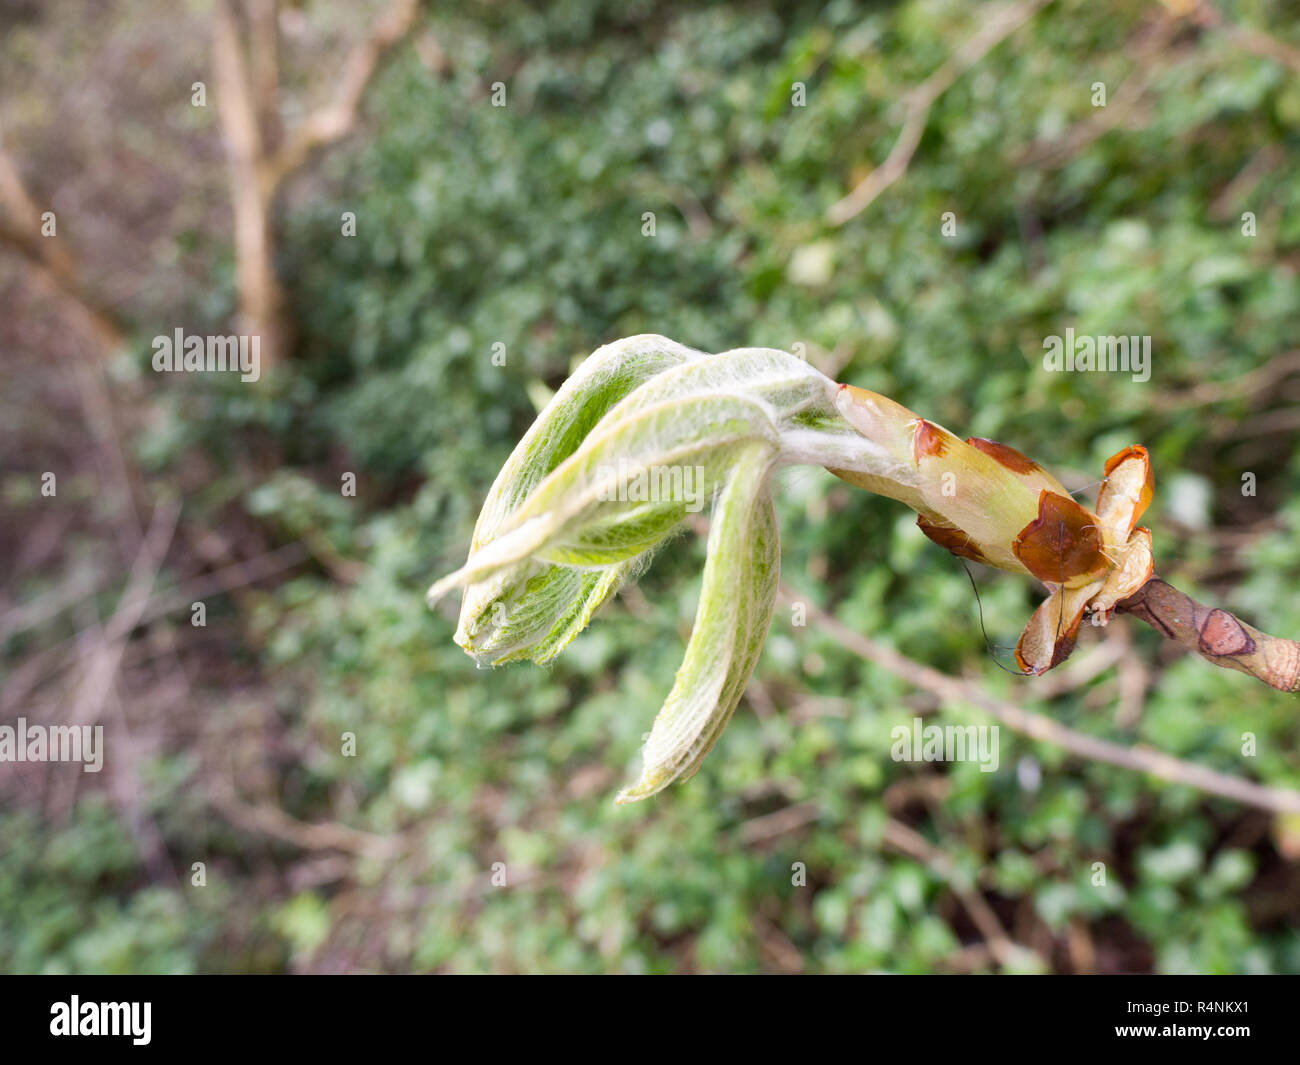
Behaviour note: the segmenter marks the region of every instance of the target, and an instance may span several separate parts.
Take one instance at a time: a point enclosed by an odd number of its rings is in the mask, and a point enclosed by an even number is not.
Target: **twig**
[[[1223,609],[1206,607],[1158,577],[1153,577],[1137,593],[1118,604],[1117,609],[1145,621],[1168,639],[1176,641],[1216,665],[1245,673],[1280,691],[1300,692],[1300,643],[1261,632]]]
[[[885,824],[884,841],[900,852],[923,863],[944,881],[959,899],[986,942],[992,954],[1001,965],[1007,966],[1018,962],[1026,956],[1034,956],[1036,952],[1012,941],[995,913],[980,893],[965,886],[955,866],[949,858],[911,828],[898,820],[891,818]]]
[[[344,62],[334,94],[328,103],[311,114],[288,138],[283,148],[269,162],[265,179],[274,188],[304,164],[314,152],[346,136],[355,126],[361,100],[383,59],[414,27],[419,8],[419,0],[397,0],[377,22],[371,35],[354,49]]]
[[[1125,647],[1121,641],[1108,639],[1098,643],[1085,654],[1054,671],[1035,680],[1035,695],[1041,699],[1052,698],[1079,689],[1119,662],[1125,652]]]
[[[994,964],[997,960],[989,946],[983,942],[964,947],[950,955],[940,959],[939,963],[943,968],[960,972],[968,972]]]
[[[1202,0],[1194,9],[1192,13],[1201,24],[1218,30],[1233,43],[1244,50],[1279,63],[1300,73],[1300,49],[1261,31],[1239,25],[1228,20],[1211,4]]]
[[[754,927],[757,934],[759,946],[768,953],[784,973],[799,973],[803,971],[804,961],[802,954],[795,943],[788,937],[784,931],[760,912],[754,912],[752,916]]]
[[[1114,641],[1122,647],[1123,653],[1118,669],[1116,724],[1123,729],[1130,729],[1136,726],[1142,714],[1147,690],[1149,685],[1149,676],[1147,666],[1135,650],[1131,632],[1125,627],[1121,638]]]
[[[1017,157],[1016,165],[1031,165],[1047,170],[1058,169],[1089,145],[1122,123],[1134,110],[1155,78],[1170,63],[1166,51],[1179,26],[1177,19],[1162,16],[1155,26],[1144,29],[1142,38],[1135,45],[1133,58],[1136,68],[1116,90],[1106,106],[1096,111],[1086,120],[1075,126],[1059,139],[1032,144]]]
[[[833,225],[842,225],[863,211],[884,191],[906,172],[923,136],[931,108],[936,101],[958,78],[981,60],[991,50],[1052,0],[1025,0],[1019,3],[1007,5],[993,14],[976,33],[960,46],[946,62],[923,82],[908,93],[905,99],[906,117],[896,142],[884,163],[874,170],[844,197],[827,209],[827,219]]]
[[[115,352],[125,345],[125,330],[115,314],[103,303],[87,291],[81,283],[76,260],[68,248],[66,238],[41,236],[41,213],[27,189],[11,156],[0,145],[0,205],[6,217],[0,217],[0,240],[9,245],[27,260],[35,276],[47,289],[64,298],[77,308],[89,331],[108,353]]]
[[[114,770],[108,778],[109,792],[136,844],[137,849],[154,882],[174,887],[178,884],[178,875],[169,855],[165,839],[149,807],[141,770],[141,742],[132,736],[129,718],[114,685],[109,701],[117,719],[120,734],[115,745]]]
[[[115,481],[116,492],[110,497],[114,531],[124,561],[136,557],[144,532],[137,501],[144,502],[147,495],[139,471],[129,453],[118,427],[119,419],[128,415],[128,408],[115,404],[104,362],[82,359],[72,363],[66,368],[76,384],[88,427],[94,435],[98,462],[102,464],[101,482]]]
[[[196,577],[179,588],[155,595],[149,600],[136,623],[145,624],[175,611],[188,609],[193,602],[210,596],[226,594],[296,566],[311,556],[301,542],[294,542],[264,555]],[[22,703],[29,693],[59,670],[75,665],[90,652],[82,652],[77,647],[83,638],[95,630],[94,626],[86,627],[59,643],[51,645],[29,657],[25,663],[7,677],[5,687],[0,690],[0,711],[11,710]]]
[[[1283,409],[1277,409],[1251,418],[1244,423],[1238,422],[1232,423],[1237,432],[1239,441],[1281,433],[1293,433],[1300,430],[1300,408],[1291,407]]]
[[[1211,219],[1221,222],[1230,217],[1240,200],[1264,178],[1286,160],[1286,153],[1275,144],[1269,143],[1260,149],[1219,193],[1211,203],[1208,214]]]
[[[1275,356],[1264,364],[1231,380],[1203,382],[1183,391],[1166,393],[1154,398],[1150,408],[1156,411],[1168,411],[1215,404],[1241,398],[1250,398],[1270,390],[1280,381],[1294,373],[1300,373],[1300,348]]]
[[[313,851],[337,850],[363,856],[380,858],[394,856],[400,845],[400,838],[379,836],[333,822],[311,824],[295,819],[278,807],[267,805],[252,805],[239,800],[228,789],[211,796],[212,805],[236,827],[266,835],[305,850]]]
[[[1300,813],[1300,791],[1266,786],[1190,763],[1144,746],[1126,747],[1079,733],[1041,714],[1026,711],[967,682],[946,675],[848,628],[805,596],[796,595],[783,585],[781,593],[786,600],[806,603],[808,618],[845,648],[946,701],[976,705],[1013,730],[1041,741],[1051,743],[1077,756],[1152,775],[1161,779],[1274,812]]]
[[[155,599],[155,604],[146,614],[144,620],[150,620],[175,610],[185,610],[195,601],[232,592],[296,566],[311,556],[303,543],[296,541],[245,561],[240,561],[189,580],[179,588],[166,590]]]
[[[750,845],[771,839],[814,822],[820,817],[823,811],[818,803],[809,801],[790,805],[745,822],[741,829],[741,838],[746,845]]]
[[[56,591],[47,593],[30,603],[16,605],[0,616],[0,643],[7,641],[14,635],[41,626],[67,609],[97,594],[102,590],[99,580],[94,574],[77,573]]]
[[[104,627],[102,638],[85,669],[75,702],[71,720],[76,723],[87,723],[98,719],[104,702],[111,692],[113,679],[117,671],[128,636],[139,623],[148,606],[157,576],[173,535],[180,510],[179,505],[167,501],[156,507],[143,543],[132,568],[128,583],[115,612]]]

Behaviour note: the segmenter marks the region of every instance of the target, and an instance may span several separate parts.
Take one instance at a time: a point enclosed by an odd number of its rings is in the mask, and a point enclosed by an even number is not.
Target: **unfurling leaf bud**
[[[1095,513],[1085,509],[1042,467],[1007,445],[977,438],[964,440],[879,394],[835,383],[800,358],[774,349],[748,348],[710,355],[646,334],[606,345],[591,356],[553,397],[502,468],[483,505],[465,565],[430,588],[431,604],[456,586],[465,589],[455,641],[483,665],[525,659],[547,663],[582,631],[600,606],[628,579],[634,579],[691,514],[713,505],[701,596],[684,663],[644,745],[642,773],[617,801],[640,800],[695,772],[728,722],[755,667],[771,622],[779,572],[779,538],[769,482],[775,469],[792,464],[820,465],[853,484],[898,499],[916,510],[923,533],[959,556],[1037,577],[1051,593],[1026,626],[1015,654],[1025,673],[1042,673],[1068,656],[1086,609],[1104,617],[1152,576],[1151,534],[1134,526],[1153,495],[1146,450],[1132,447],[1111,459]]]
[[[484,504],[465,566],[432,586],[431,603],[456,586],[466,588],[455,640],[481,663],[497,664],[521,658],[546,663],[578,634],[602,604],[679,530],[687,516],[714,502],[703,591],[685,663],[644,749],[644,772],[619,801],[642,798],[695,771],[738,703],[769,629],[779,568],[778,535],[768,482],[775,467],[796,462],[832,461],[849,471],[884,474],[897,467],[880,446],[855,431],[834,410],[835,384],[807,363],[783,351],[747,348],[710,356],[657,336],[639,336],[611,344],[593,354],[555,395],[503,467]]]

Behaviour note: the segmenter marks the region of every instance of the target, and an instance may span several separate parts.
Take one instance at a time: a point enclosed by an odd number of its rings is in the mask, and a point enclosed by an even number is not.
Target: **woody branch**
[[[1264,633],[1222,609],[1205,606],[1158,577],[1152,577],[1141,589],[1117,605],[1117,610],[1140,618],[1167,638],[1181,644],[1216,665],[1245,673],[1280,691],[1300,692],[1300,643]]]
[[[212,48],[218,110],[227,157],[234,228],[237,290],[241,330],[260,336],[262,357],[269,367],[284,357],[293,340],[284,291],[276,271],[274,217],[276,203],[287,181],[319,150],[347,136],[357,124],[361,100],[386,56],[413,30],[419,10],[419,0],[397,0],[375,24],[372,31],[345,59],[335,92],[327,103],[309,115],[297,129],[282,137],[278,103],[278,43],[275,0],[249,0],[244,9],[249,43],[246,50],[240,38],[240,21],[231,0],[219,0],[215,7]]]

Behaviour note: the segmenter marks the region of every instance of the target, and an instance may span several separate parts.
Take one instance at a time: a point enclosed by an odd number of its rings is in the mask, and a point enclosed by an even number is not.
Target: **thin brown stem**
[[[267,159],[265,179],[271,189],[276,189],[307,162],[313,153],[343,138],[355,129],[363,96],[387,57],[412,31],[417,23],[420,6],[418,0],[394,0],[391,6],[374,24],[370,35],[355,46],[344,60],[335,80],[335,90],[328,102],[309,114],[298,128],[288,136],[282,149]]]
[[[20,254],[27,262],[37,280],[53,293],[69,301],[79,312],[89,332],[107,353],[114,353],[125,345],[125,329],[115,312],[84,286],[77,260],[69,248],[65,237],[42,237],[42,213],[23,181],[15,160],[0,143],[0,242]]]
[[[986,19],[980,29],[952,54],[949,60],[905,96],[905,118],[898,137],[886,160],[863,179],[845,196],[827,209],[826,216],[831,225],[840,226],[862,212],[883,192],[905,174],[924,134],[932,106],[956,80],[983,59],[989,52],[1052,0],[1024,0],[999,9]]]
[[[931,692],[943,702],[977,706],[1009,728],[1037,740],[1053,744],[1078,757],[1133,770],[1259,808],[1281,813],[1300,813],[1300,791],[1271,787],[1191,763],[1145,746],[1126,747],[1073,730],[1046,716],[1028,711],[969,682],[942,673],[849,628],[832,615],[814,605],[808,597],[797,595],[782,585],[783,599],[806,604],[807,620],[852,653],[870,661],[923,690]]]
[[[883,839],[885,843],[907,856],[924,864],[947,883],[961,902],[987,944],[992,955],[1004,967],[1036,954],[1034,949],[1014,943],[994,911],[977,887],[966,883],[955,863],[942,851],[934,846],[920,834],[902,822],[890,817],[885,824]]]

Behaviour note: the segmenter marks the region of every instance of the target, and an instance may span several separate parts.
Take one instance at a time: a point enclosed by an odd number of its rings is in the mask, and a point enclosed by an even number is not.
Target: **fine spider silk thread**
[[[994,645],[987,632],[982,609],[982,600],[972,573],[965,561],[959,559],[966,573],[976,598],[980,626],[988,656],[998,668],[1011,675],[1021,677],[1033,675],[1028,671],[1019,669],[1012,669],[1002,663],[997,656],[998,651],[1015,651],[1009,645]],[[1060,587],[1064,589],[1064,565],[1063,552],[1064,522],[1060,523],[1058,539],[1058,556],[1061,566],[1061,575]],[[1058,644],[1064,615],[1064,601],[1057,604],[1058,615],[1055,639]],[[1105,483],[1105,478],[1069,492],[1071,498]]]
[[[995,645],[991,640],[986,630],[982,608],[982,601],[972,573],[964,560],[959,560],[968,577],[975,595],[979,614],[979,623],[986,647],[986,651],[992,661],[998,668],[1011,675],[1019,677],[1029,676],[1028,672],[1018,669],[1012,669],[1002,663],[997,656],[997,652],[1011,650],[1008,646],[1000,645]]]
[[[998,668],[1011,675],[1021,677],[1033,675],[1030,671],[1010,668],[1002,663],[997,656],[998,651],[1015,650],[1005,645],[996,645],[991,641],[986,628],[982,608],[982,600],[970,568],[965,561],[959,559],[967,575],[976,598],[980,627],[986,646],[986,650],[991,660]],[[1058,542],[1058,558],[1060,562],[1061,589],[1064,587],[1063,541],[1065,528],[1063,520],[1059,525]],[[1055,642],[1059,643],[1064,614],[1064,603],[1063,598],[1058,604],[1058,615]]]

